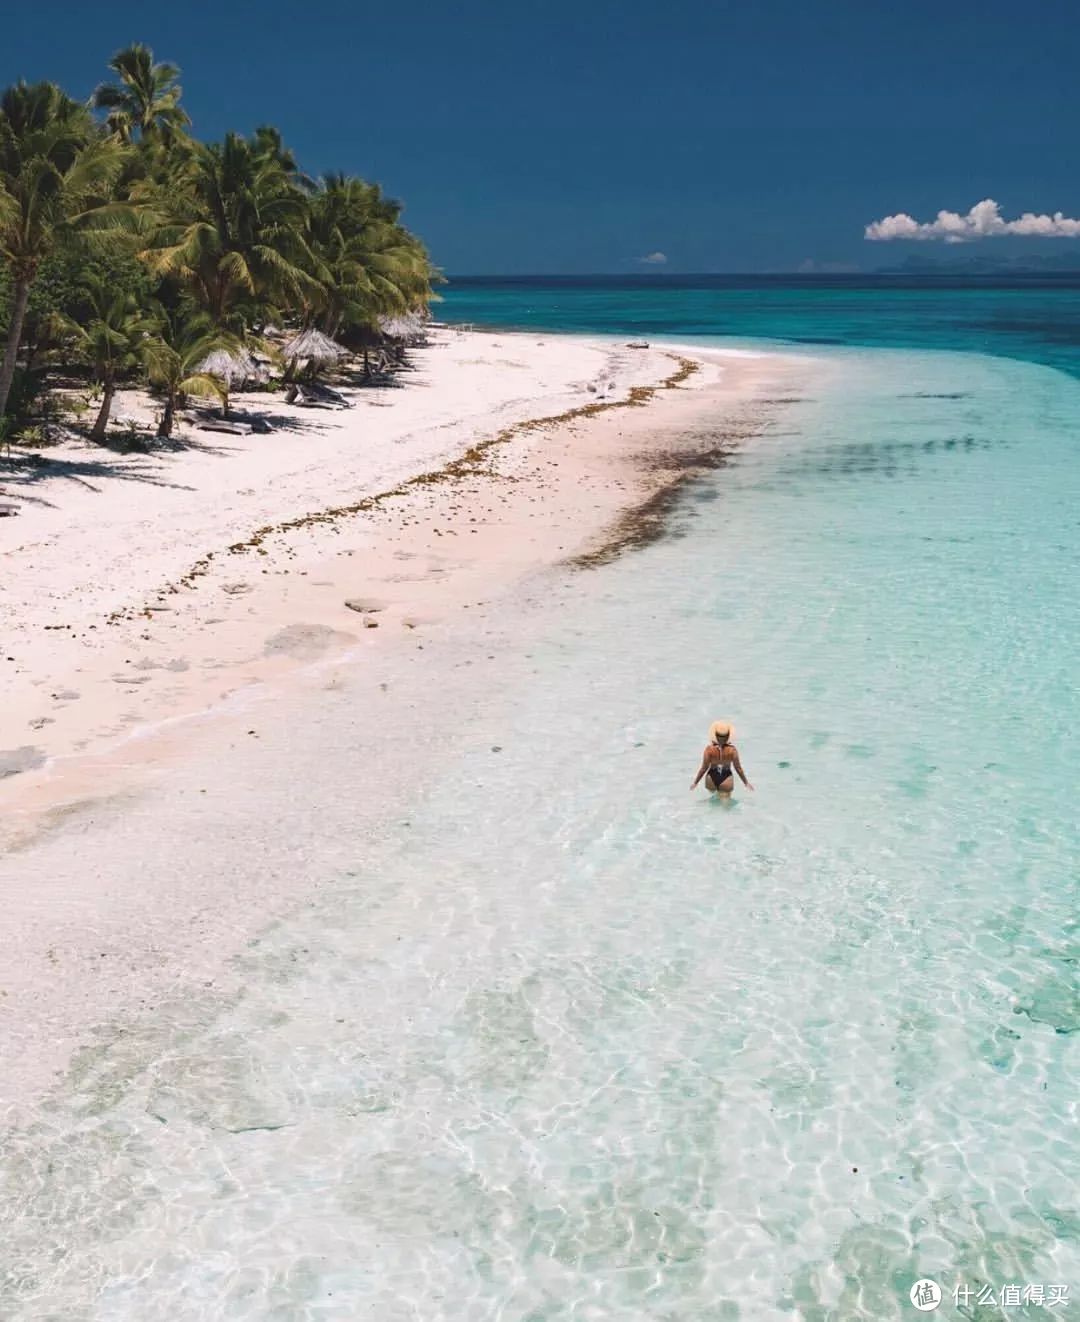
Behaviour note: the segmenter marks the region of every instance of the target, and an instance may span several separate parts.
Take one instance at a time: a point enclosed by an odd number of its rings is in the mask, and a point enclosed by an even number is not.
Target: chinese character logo
[[[909,1296],[912,1304],[918,1311],[926,1312],[936,1310],[942,1302],[942,1291],[936,1282],[928,1278],[917,1280],[911,1288]]]

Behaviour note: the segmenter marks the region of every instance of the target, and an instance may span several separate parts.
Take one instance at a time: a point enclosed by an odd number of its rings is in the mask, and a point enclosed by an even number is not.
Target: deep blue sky
[[[990,195],[1011,215],[1024,210],[1080,212],[1080,7],[1071,0],[902,0],[472,0],[203,2],[93,4],[42,0],[35,6],[5,4],[0,35],[0,83],[51,77],[77,96],[89,94],[116,48],[139,39],[182,67],[186,103],[200,137],[275,122],[311,172],[339,168],[373,177],[406,203],[408,220],[451,274],[642,271],[638,258],[657,249],[667,254],[669,271],[791,270],[806,260],[877,266],[917,250],[915,245],[869,245],[861,237],[864,223],[900,209],[926,220],[940,207],[961,210]],[[1032,241],[992,240],[977,245],[980,253],[1053,250]],[[920,255],[945,256],[938,245],[917,245]]]

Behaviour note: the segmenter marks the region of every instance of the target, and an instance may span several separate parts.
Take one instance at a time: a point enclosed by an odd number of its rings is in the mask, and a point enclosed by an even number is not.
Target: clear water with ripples
[[[422,783],[408,812],[334,873],[316,901],[254,942],[243,959],[243,996],[163,1007],[89,1052],[34,1132],[8,1136],[4,1167],[5,1263],[0,1312],[7,1319],[370,1319],[374,1322],[695,1322],[903,1318],[912,1281],[1080,1284],[1076,1138],[1078,987],[1076,752],[1080,382],[1044,366],[964,354],[869,351],[838,355],[808,397],[789,405],[766,436],[687,492],[667,539],[599,570],[553,577],[492,630],[502,677],[457,714],[469,730]],[[688,790],[710,719],[732,717],[755,792],[723,805]],[[301,767],[313,803],[332,786],[332,768]],[[317,821],[307,865],[319,867]]]

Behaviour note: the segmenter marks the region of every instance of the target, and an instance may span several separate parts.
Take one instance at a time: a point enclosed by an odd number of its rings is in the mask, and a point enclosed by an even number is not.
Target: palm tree
[[[125,142],[130,144],[137,136],[144,143],[153,138],[167,144],[191,122],[180,104],[182,90],[177,81],[181,71],[170,63],[154,63],[152,50],[143,44],[136,43],[116,53],[109,66],[120,77],[120,83],[101,83],[92,96],[93,107],[107,111],[107,125]]]
[[[157,434],[161,438],[171,438],[177,405],[183,395],[196,395],[219,398],[224,405],[227,395],[227,385],[217,377],[200,369],[200,364],[217,351],[236,353],[240,351],[239,339],[217,329],[209,315],[186,304],[171,311],[159,309],[157,332],[146,344],[143,356],[151,383],[164,393],[165,403]]]
[[[95,378],[103,388],[102,404],[90,434],[92,441],[104,441],[112,404],[119,379],[145,364],[158,323],[130,292],[110,292],[103,283],[95,283],[87,286],[87,298],[92,311],[85,324],[68,319],[67,329],[81,358],[90,364]]]
[[[313,270],[323,290],[317,306],[317,318],[323,330],[332,335],[348,329],[375,329],[381,316],[407,313],[425,307],[431,297],[431,283],[436,274],[422,244],[398,222],[400,206],[382,196],[379,186],[338,174],[326,177],[312,198],[309,245],[315,260]]]
[[[0,371],[0,416],[5,412],[13,379],[31,287],[43,259],[51,252],[60,236],[71,231],[91,202],[104,196],[123,165],[124,153],[116,142],[103,139],[86,107],[68,98],[54,83],[44,82],[32,85],[21,83],[7,89],[0,98],[0,257],[11,272],[13,291],[4,353]]]
[[[312,263],[305,236],[310,203],[299,179],[283,160],[279,140],[263,131],[250,139],[230,132],[221,144],[195,144],[164,183],[148,181],[132,190],[136,200],[145,210],[153,233],[140,254],[154,276],[176,278],[220,329],[243,333],[259,316],[302,305],[306,298],[319,296],[318,282],[307,272]]]

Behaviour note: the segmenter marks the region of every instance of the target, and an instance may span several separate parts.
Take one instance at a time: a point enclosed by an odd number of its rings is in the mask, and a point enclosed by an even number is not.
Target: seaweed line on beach
[[[660,486],[643,500],[622,512],[599,543],[590,549],[567,558],[563,563],[574,569],[592,569],[608,564],[628,552],[642,549],[672,534],[670,520],[688,486],[702,479],[706,473],[725,467],[737,452],[739,443],[762,434],[769,418],[756,413],[743,422],[728,424],[719,442],[702,449],[675,449],[642,455],[642,467],[646,472],[667,475]],[[793,399],[762,398],[755,403],[767,406],[797,402]]]
[[[269,554],[262,545],[268,538],[320,524],[333,524],[342,519],[376,510],[387,500],[404,496],[416,489],[483,475],[494,476],[491,469],[484,466],[484,460],[494,450],[523,435],[551,429],[578,419],[591,418],[611,410],[644,406],[663,391],[679,388],[700,369],[700,363],[669,352],[666,356],[678,365],[675,371],[655,384],[632,386],[625,399],[596,401],[552,415],[519,421],[504,428],[493,436],[472,445],[461,455],[440,468],[415,475],[397,486],[365,497],[348,505],[331,507],[258,528],[247,539],[231,544],[227,549],[230,554],[242,554],[252,551],[264,555]],[[176,582],[159,589],[159,599],[166,593],[176,594],[183,588],[194,588],[197,579],[209,573],[218,553],[210,551],[202,557]],[[152,607],[110,613],[107,622],[111,624],[153,614]]]

